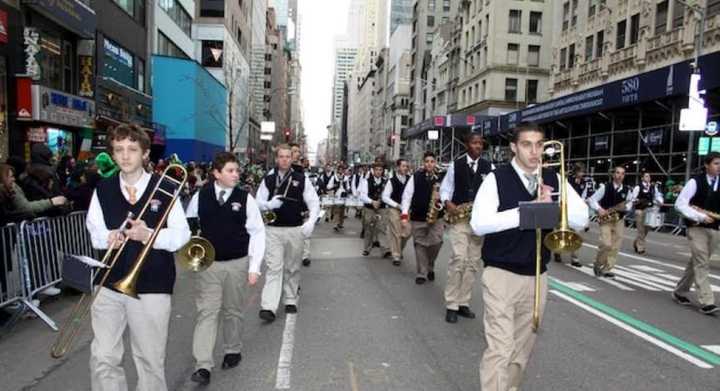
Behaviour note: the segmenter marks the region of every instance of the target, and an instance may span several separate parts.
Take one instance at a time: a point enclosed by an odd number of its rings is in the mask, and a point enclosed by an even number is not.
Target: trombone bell
[[[187,270],[195,272],[200,272],[206,270],[215,261],[215,248],[208,240],[199,236],[193,236],[187,244],[180,249],[176,255],[176,258],[179,265]]]
[[[558,229],[546,235],[543,242],[545,246],[553,253],[573,253],[581,248],[583,242],[581,237],[575,232],[568,230],[562,230]]]

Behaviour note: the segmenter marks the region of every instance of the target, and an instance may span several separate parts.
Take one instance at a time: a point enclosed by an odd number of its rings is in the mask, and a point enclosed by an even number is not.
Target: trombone
[[[186,169],[182,165],[170,164],[165,169],[155,185],[147,201],[143,206],[137,218],[142,220],[150,203],[158,192],[172,198],[169,204],[150,237],[133,264],[129,273],[122,279],[113,284],[113,288],[119,292],[137,299],[136,284],[140,272],[160,230],[167,220],[175,202],[181,193],[188,176]],[[121,243],[119,249],[113,253],[116,241],[111,242],[101,262],[107,266],[104,273],[92,293],[83,294],[68,317],[51,348],[50,354],[54,358],[61,358],[68,352],[79,332],[100,290],[104,285],[129,240],[127,235]],[[164,189],[160,186],[165,182],[169,182],[175,187],[172,192]],[[134,217],[131,213],[119,229],[124,229],[128,221]],[[173,177],[169,174],[179,172],[179,179]]]
[[[541,272],[542,254],[542,244],[553,253],[571,253],[576,251],[582,246],[583,240],[578,234],[569,228],[568,219],[567,176],[566,178],[564,147],[562,142],[555,140],[550,140],[543,143],[538,170],[538,184],[537,199],[541,200],[541,189],[543,188],[542,169],[546,167],[559,167],[560,173],[560,181],[559,185],[560,199],[559,203],[560,209],[560,225],[544,237],[540,228],[536,229],[535,295],[534,300],[532,324],[533,331],[538,332],[540,321]],[[545,153],[552,157],[556,152],[560,155],[558,160],[553,162],[545,162],[542,157]]]

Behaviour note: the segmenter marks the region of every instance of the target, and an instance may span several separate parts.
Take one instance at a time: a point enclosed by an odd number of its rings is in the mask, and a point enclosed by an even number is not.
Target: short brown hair
[[[217,170],[219,173],[224,168],[227,163],[235,162],[239,164],[237,157],[233,153],[224,151],[216,154],[213,160],[212,166],[213,170]]]
[[[151,142],[149,137],[143,129],[134,124],[122,124],[110,130],[108,136],[108,145],[111,149],[113,142],[128,139],[133,142],[138,142],[141,148],[144,152],[150,149]]]
[[[704,164],[707,165],[711,164],[715,159],[720,159],[720,152],[714,151],[712,151],[707,154],[704,160]]]
[[[519,138],[520,134],[527,132],[538,132],[543,134],[544,137],[545,132],[542,127],[535,123],[527,122],[522,122],[515,127],[512,132],[511,139],[511,143],[517,143]]]
[[[286,150],[291,151],[291,147],[287,143],[283,143],[276,146],[275,154],[276,158],[278,156],[278,152],[283,149]]]

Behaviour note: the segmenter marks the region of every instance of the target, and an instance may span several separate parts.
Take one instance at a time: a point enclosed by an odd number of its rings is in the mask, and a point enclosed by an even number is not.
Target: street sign
[[[273,137],[271,133],[261,133],[260,138],[260,140],[265,141],[271,141]]]
[[[705,131],[706,135],[710,136],[714,136],[718,133],[717,122],[715,121],[709,121],[706,126]]]
[[[434,125],[437,126],[444,126],[445,124],[445,117],[441,116],[435,116],[434,119]]]
[[[707,117],[707,113],[708,111],[704,104],[704,100],[700,95],[705,93],[705,91],[699,91],[699,84],[701,80],[701,75],[697,73],[691,74],[689,93],[688,108],[682,109],[680,114],[680,119],[679,130],[684,131],[701,131],[706,129]]]
[[[265,121],[261,122],[261,133],[266,133],[273,134],[275,131],[275,122],[271,121]]]
[[[439,131],[437,130],[428,130],[428,139],[431,140],[438,140],[439,138]]]
[[[720,152],[720,137],[714,138],[716,137],[700,137],[698,141],[698,156],[704,156],[711,152]]]

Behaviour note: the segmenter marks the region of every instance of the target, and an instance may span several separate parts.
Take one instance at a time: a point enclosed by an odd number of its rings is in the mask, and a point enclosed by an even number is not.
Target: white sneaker
[[[49,287],[38,293],[49,296],[56,296],[60,294],[61,292],[61,290],[60,289],[53,286]]]

